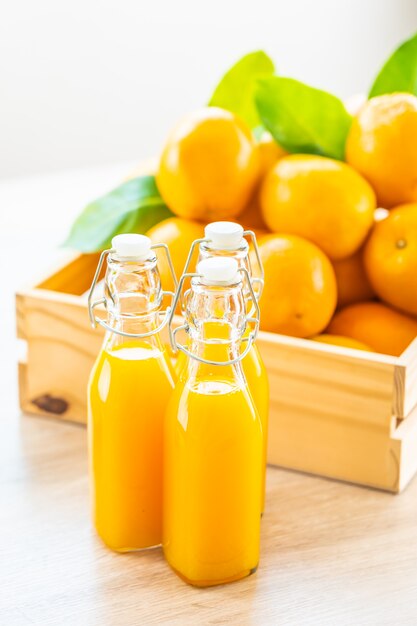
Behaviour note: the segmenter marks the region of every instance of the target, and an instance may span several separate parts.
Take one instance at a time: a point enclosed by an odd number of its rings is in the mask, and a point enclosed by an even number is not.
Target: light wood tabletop
[[[9,418],[2,415],[1,458],[1,603],[0,623],[8,626],[18,624],[51,626],[71,624],[110,626],[145,624],[231,624],[235,625],[257,624],[417,624],[417,481],[413,482],[402,496],[396,496],[273,468],[268,471],[267,506],[262,525],[262,546],[260,567],[255,575],[233,584],[202,590],[187,586],[166,566],[160,549],[125,555],[113,554],[96,538],[90,524],[86,454],[86,432],[83,427],[32,417]]]
[[[29,220],[30,198],[47,187],[51,193],[51,182],[26,183],[17,196],[10,185],[2,189],[12,208],[10,223],[1,225],[2,240],[1,259],[4,277],[1,306],[0,391],[2,399],[0,411],[0,624],[6,626],[127,626],[165,624],[182,626],[211,624],[256,625],[417,625],[417,479],[413,480],[405,492],[397,496],[273,468],[268,469],[266,510],[262,523],[262,545],[260,566],[256,575],[229,585],[202,590],[186,586],[167,566],[159,549],[134,554],[118,555],[107,550],[95,536],[90,524],[85,427],[20,414],[17,405],[12,292],[36,263],[36,251],[41,240],[45,249],[52,245],[44,221],[39,224]],[[75,175],[66,181],[70,188],[81,184],[81,176]],[[17,197],[20,204],[15,210],[26,208],[26,213],[12,213]],[[61,192],[62,180],[56,187],[56,202]],[[15,258],[13,275],[10,260]],[[22,242],[27,246],[22,256]]]

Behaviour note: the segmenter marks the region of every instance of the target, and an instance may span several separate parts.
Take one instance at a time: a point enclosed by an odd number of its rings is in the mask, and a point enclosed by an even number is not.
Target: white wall
[[[224,70],[242,54],[263,47],[275,60],[279,71],[344,96],[366,89],[380,64],[399,42],[417,30],[417,1],[413,0],[273,0],[205,0],[37,0],[9,0],[3,7],[0,28],[0,176],[12,176],[139,158],[157,152],[171,124],[183,113],[204,103]]]

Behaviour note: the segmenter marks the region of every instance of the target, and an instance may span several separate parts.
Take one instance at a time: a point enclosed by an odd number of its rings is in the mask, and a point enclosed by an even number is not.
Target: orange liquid
[[[165,556],[172,568],[188,583],[203,587],[237,580],[254,572],[258,566],[262,483],[263,436],[260,419],[244,381],[233,376],[233,368],[202,365],[193,379],[185,380],[185,375],[176,388],[169,404],[165,423],[164,446],[164,519],[163,545]],[[219,354],[220,346],[211,346],[212,350],[206,357],[213,359]],[[220,358],[225,360],[224,347]]]
[[[164,352],[150,343],[143,341],[131,341],[119,345],[109,350],[102,349],[91,375],[89,385],[89,446],[94,524],[98,533],[107,546],[117,551],[135,550],[160,544],[162,537],[162,465],[163,423],[166,407],[174,385],[171,369]]]
[[[269,384],[266,369],[258,349],[256,345],[254,344],[246,357],[241,362],[242,367],[250,393],[262,423],[263,439],[263,458],[262,467],[263,477],[262,500],[261,511],[264,512],[265,502],[266,464],[267,454],[268,429],[269,415]],[[188,362],[188,357],[183,353],[179,351],[175,368],[178,375],[179,376]],[[217,355],[218,361],[226,358]],[[243,344],[242,350],[243,350],[246,344]]]
[[[267,444],[268,440],[269,404],[269,383],[266,369],[259,351],[258,347],[254,344],[248,354],[242,361],[242,368],[255,406],[257,410],[262,424],[263,438],[262,482],[263,480],[261,511],[263,513],[265,505],[266,475]]]

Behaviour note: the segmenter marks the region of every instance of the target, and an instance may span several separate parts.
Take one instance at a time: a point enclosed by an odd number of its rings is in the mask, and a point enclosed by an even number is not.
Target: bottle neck
[[[241,351],[242,341],[246,326],[246,312],[241,281],[231,286],[221,287],[202,285],[197,279],[193,279],[190,292],[186,302],[186,322],[188,337],[187,346],[192,355],[188,360],[188,367],[182,374],[190,379],[228,380],[240,385],[245,385],[242,369],[239,361],[231,365],[221,365],[232,360],[238,359]],[[213,360],[216,364],[206,363]]]
[[[210,248],[208,243],[204,242],[199,245],[199,261],[208,258],[219,256],[232,258],[237,261],[239,269],[245,269],[251,281],[253,277],[253,270],[250,258],[248,242],[244,239],[238,248],[229,250],[227,249],[222,249]],[[244,284],[243,290],[245,299],[247,304],[247,311],[249,316],[253,315],[253,304],[251,301],[250,291],[247,284]],[[255,287],[255,293],[260,294]]]
[[[223,249],[213,248],[206,242],[202,242],[199,247],[199,261],[208,258],[219,256],[232,258],[237,261],[239,269],[243,268],[248,271],[250,276],[252,275],[252,271],[249,254],[249,247],[247,241],[243,240],[241,245],[235,249]]]
[[[108,324],[112,330],[108,331],[105,338],[105,344],[107,349],[126,344],[146,344],[162,351],[163,346],[160,335],[157,331],[158,327],[161,323],[161,317],[158,312],[147,315],[140,315],[133,317],[129,317],[110,313],[108,316]],[[120,333],[128,333],[127,336]]]
[[[108,324],[114,332],[109,331],[106,340],[107,346],[119,345],[123,343],[139,341],[143,340],[154,345],[160,345],[160,338],[155,334],[145,338],[124,336],[118,333],[127,333],[135,335],[144,335],[150,333],[155,333],[161,321],[162,292],[160,279],[155,257],[142,262],[125,260],[109,257],[105,281],[105,297],[108,316]]]
[[[192,355],[188,360],[188,367],[182,372],[182,376],[192,382],[196,381],[207,380],[213,381],[218,380],[228,381],[238,386],[243,387],[246,383],[240,361],[238,360],[241,349],[241,341],[217,342],[214,340],[205,341],[198,339],[194,339],[189,342],[188,348]],[[213,364],[199,361],[198,357],[207,361],[213,361],[217,364]],[[237,362],[232,364],[222,365],[220,363],[226,363],[233,360]]]

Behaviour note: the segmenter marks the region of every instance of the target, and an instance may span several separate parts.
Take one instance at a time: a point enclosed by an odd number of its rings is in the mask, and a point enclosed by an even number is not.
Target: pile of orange
[[[288,154],[266,134],[257,142],[246,124],[233,114],[220,108],[208,107],[189,115],[174,129],[163,150],[156,174],[157,185],[164,200],[176,216],[153,227],[149,233],[152,238],[169,244],[177,273],[181,274],[190,243],[203,234],[203,224],[216,220],[235,220],[256,231],[265,271],[265,287],[261,303],[263,330],[399,356],[417,335],[417,97],[401,93],[375,97],[365,103],[353,121],[347,140],[345,162],[308,154]],[[163,282],[172,288],[167,268],[163,267]]]

